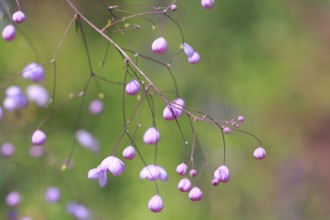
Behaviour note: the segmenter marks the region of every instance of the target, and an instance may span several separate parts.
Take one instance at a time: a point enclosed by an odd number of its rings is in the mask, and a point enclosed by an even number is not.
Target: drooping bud
[[[200,62],[200,56],[198,52],[194,52],[192,56],[188,57],[188,62],[191,64],[196,64]]]
[[[148,205],[148,209],[153,212],[158,212],[162,211],[163,207],[163,202],[160,196],[158,195],[154,195],[149,201]]]
[[[134,79],[129,82],[127,84],[125,88],[125,90],[127,94],[132,96],[137,95],[140,91],[140,85],[138,81],[139,80]]]
[[[96,115],[102,113],[103,109],[103,102],[101,100],[95,99],[96,100],[92,100],[89,105],[89,112],[92,114]]]
[[[226,167],[228,166],[223,165],[219,167],[214,173],[214,178],[218,180],[220,181],[218,182],[222,182],[225,183],[229,181],[230,177],[230,173],[228,168]]]
[[[202,0],[201,3],[202,7],[206,9],[212,9],[213,8],[215,4],[215,0]]]
[[[33,133],[32,138],[32,144],[37,145],[42,145],[44,144],[46,140],[46,136],[44,132],[40,130],[37,130]]]
[[[24,22],[26,17],[25,18],[25,14],[21,11],[16,11],[12,16],[13,21],[16,23],[22,23]]]
[[[176,168],[176,172],[180,175],[185,175],[187,171],[188,168],[186,164],[184,163],[179,164]]]
[[[27,98],[31,101],[35,102],[39,107],[46,107],[49,101],[49,96],[48,92],[45,88],[41,86],[36,84],[31,84],[33,85],[29,85],[26,89]]]
[[[167,43],[165,39],[166,38],[161,37],[157,38],[157,39],[153,41],[152,46],[152,51],[157,54],[162,54],[166,53],[167,49]]]
[[[186,54],[188,58],[190,57],[194,54],[195,50],[194,51],[193,47],[186,43],[184,43],[183,46],[184,53]]]
[[[136,154],[135,150],[133,146],[127,146],[123,151],[123,157],[128,160],[131,160],[135,158]]]
[[[149,128],[148,128],[144,134],[143,139],[145,144],[146,144],[150,145],[155,144],[159,141],[160,137],[160,133],[158,131],[155,127],[151,127]]]
[[[264,148],[260,147],[259,147],[254,151],[253,155],[256,159],[260,160],[265,158],[266,156],[266,152]]]
[[[184,178],[180,180],[177,187],[178,187],[178,189],[182,192],[188,192],[191,188],[192,186],[190,180],[188,178]]]
[[[189,193],[189,197],[191,201],[198,201],[202,200],[203,196],[203,194],[201,190],[197,187],[196,186],[192,188]]]
[[[23,70],[22,73],[22,77],[25,79],[30,79],[34,81],[39,82],[43,80],[45,75],[43,67],[39,65],[36,63],[30,63],[32,64],[28,64]]]
[[[10,24],[6,26],[5,26],[3,30],[2,31],[2,35],[3,39],[7,41],[11,41],[15,39],[16,35],[16,30],[14,26],[15,25]]]

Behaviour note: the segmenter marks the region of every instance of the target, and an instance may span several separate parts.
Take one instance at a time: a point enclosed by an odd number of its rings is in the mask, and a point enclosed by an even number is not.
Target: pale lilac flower
[[[265,158],[266,156],[266,152],[264,148],[260,147],[259,147],[254,151],[253,155],[255,158],[260,160]]]
[[[131,160],[135,158],[136,154],[135,150],[133,146],[127,146],[123,151],[123,157],[128,160]]]
[[[244,122],[244,116],[238,116],[237,121],[241,123]]]
[[[7,195],[6,200],[6,204],[11,207],[14,207],[20,204],[21,200],[20,193],[19,193],[15,191],[11,192]]]
[[[37,145],[43,145],[45,142],[47,138],[44,132],[40,130],[37,130],[33,133],[32,138],[32,144]]]
[[[152,51],[157,54],[162,54],[166,53],[167,49],[167,43],[165,39],[166,38],[161,37],[157,38],[157,39],[153,41],[152,46]]]
[[[95,99],[96,100],[92,100],[89,105],[89,109],[90,113],[95,114],[93,115],[100,114],[103,110],[103,102],[101,100]]]
[[[20,88],[17,86],[11,86],[6,89],[6,96],[3,102],[3,107],[9,111],[13,111],[20,108],[25,108],[28,106],[28,102],[27,99]]]
[[[94,169],[89,170],[88,175],[88,179],[98,179],[98,180],[100,187],[104,187],[106,185],[107,181],[107,169],[103,169],[99,166],[96,168],[92,168]]]
[[[85,206],[76,202],[69,202],[66,206],[67,212],[78,220],[90,220],[91,218],[91,214],[89,209]]]
[[[39,82],[43,80],[45,75],[43,67],[36,63],[30,63],[32,64],[28,64],[23,70],[22,73],[22,77],[25,79],[30,79],[34,81]]]
[[[88,131],[80,129],[76,133],[76,139],[79,143],[79,144],[85,148],[94,152],[95,152],[99,151],[100,147],[99,141],[90,133]]]
[[[7,41],[11,41],[15,39],[16,35],[16,31],[14,25],[10,24],[6,26],[5,26],[3,30],[2,31],[2,35],[3,39]]]
[[[180,175],[185,175],[187,171],[188,167],[185,163],[183,163],[179,164],[176,168],[176,172]]]
[[[100,168],[103,170],[107,169],[115,176],[117,176],[123,173],[125,169],[125,166],[123,162],[118,158],[114,156],[109,156],[103,160],[100,165]]]
[[[127,84],[125,88],[125,90],[127,94],[132,96],[137,95],[140,91],[140,85],[138,81],[139,80],[134,79],[129,82]]]
[[[208,9],[209,9],[213,8],[215,4],[215,0],[201,0],[201,4],[203,8]]]
[[[166,120],[171,120],[179,118],[183,113],[183,109],[185,105],[185,103],[183,99],[179,98],[174,100],[169,104],[167,105],[163,111],[163,118]]]
[[[160,134],[158,130],[154,127],[149,127],[151,128],[148,128],[144,134],[143,139],[145,144],[146,144],[150,145],[155,144],[159,141],[160,137]]]
[[[11,157],[14,153],[14,145],[11,143],[4,143],[3,145],[2,143],[1,150],[1,155],[3,155],[5,157]]]
[[[36,157],[34,158],[42,157],[44,154],[44,146],[42,145],[32,145],[29,150],[29,153],[31,157]]]
[[[177,9],[177,5],[173,4],[172,4],[170,8],[171,11],[176,11]]]
[[[202,200],[203,196],[203,194],[201,190],[196,186],[194,187],[190,190],[189,195],[190,200],[194,201],[198,201]]]
[[[26,17],[25,18],[25,14],[21,11],[16,11],[12,16],[13,21],[17,23],[22,23],[24,22]]]
[[[158,212],[162,211],[163,207],[163,202],[160,196],[158,195],[154,195],[149,201],[148,206],[149,210],[153,212]]]
[[[191,169],[189,173],[191,177],[195,177],[197,175],[197,171],[195,169]]]
[[[40,85],[35,84],[31,84],[33,85],[29,85],[26,89],[26,92],[28,100],[35,102],[39,107],[46,107],[49,101],[49,96],[48,92],[45,88]]]
[[[223,165],[218,168],[217,169],[214,173],[214,178],[218,180],[219,180],[219,182],[227,183],[225,182],[229,181],[230,177],[230,173],[228,168],[226,167],[228,166]]]
[[[143,168],[140,172],[140,178],[143,179],[147,179],[150,181],[155,181],[159,179],[162,181],[167,181],[168,177],[167,173],[163,167],[159,166],[152,164],[151,164]]]
[[[186,43],[184,43],[183,46],[184,53],[186,54],[188,58],[192,56],[193,56],[193,55],[195,51],[193,48],[193,47]]]
[[[44,197],[46,201],[51,203],[55,203],[59,201],[61,197],[61,192],[59,188],[55,186],[50,186],[52,187],[49,187],[45,193]]]
[[[230,134],[231,132],[232,131],[230,127],[225,127],[224,126],[223,131],[225,134]]]
[[[200,56],[198,52],[194,52],[192,56],[188,57],[188,62],[191,64],[196,64],[200,62]]]
[[[178,189],[182,192],[186,192],[190,191],[190,190],[192,186],[192,185],[189,179],[188,178],[184,178],[180,180],[177,187],[178,187]]]

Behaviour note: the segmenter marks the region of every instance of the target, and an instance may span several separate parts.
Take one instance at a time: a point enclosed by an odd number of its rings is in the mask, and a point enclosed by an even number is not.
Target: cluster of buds
[[[15,39],[16,35],[16,30],[14,25],[13,24],[9,24],[5,26],[2,31],[2,36],[4,40],[9,41],[13,41]],[[24,13],[23,12],[19,10],[12,14],[12,21],[17,24],[23,23],[24,22],[26,18]]]

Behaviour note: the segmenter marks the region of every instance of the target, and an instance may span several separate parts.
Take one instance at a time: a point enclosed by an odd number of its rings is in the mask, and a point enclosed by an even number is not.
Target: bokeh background
[[[15,145],[15,154],[12,158],[0,158],[0,199],[2,203],[0,210],[1,219],[6,219],[9,209],[5,204],[6,195],[12,190],[21,192],[22,201],[18,208],[20,217],[29,216],[34,220],[53,219],[75,219],[66,212],[65,206],[70,201],[77,201],[90,209],[94,219],[265,219],[273,220],[329,219],[330,211],[329,169],[330,115],[329,87],[330,83],[330,0],[270,0],[260,1],[252,0],[216,1],[216,6],[211,10],[202,9],[199,1],[177,1],[178,11],[169,13],[179,24],[185,33],[185,41],[192,45],[201,55],[201,62],[197,65],[189,65],[184,54],[176,55],[182,42],[179,30],[169,19],[163,18],[163,32],[169,44],[169,52],[163,57],[155,56],[163,61],[173,60],[172,71],[176,78],[180,94],[188,105],[207,113],[218,119],[231,119],[243,114],[246,120],[240,128],[258,136],[267,152],[267,157],[262,161],[255,160],[252,154],[258,143],[248,135],[236,132],[227,137],[227,155],[226,162],[232,173],[230,182],[215,187],[211,185],[213,170],[223,163],[223,148],[219,131],[211,124],[198,123],[198,137],[206,157],[208,165],[198,184],[204,193],[202,202],[191,202],[186,194],[179,192],[176,187],[180,178],[175,172],[175,168],[182,158],[182,138],[175,122],[163,122],[161,113],[165,105],[155,97],[156,120],[161,134],[158,162],[168,171],[169,179],[167,183],[159,183],[160,194],[164,202],[164,210],[158,214],[151,213],[147,208],[148,201],[155,193],[154,184],[139,179],[138,175],[143,166],[141,159],[126,162],[125,174],[115,178],[109,175],[108,185],[101,190],[96,181],[87,180],[87,172],[111,153],[122,131],[122,87],[101,81],[98,88],[94,82],[88,89],[80,118],[79,113],[82,99],[73,100],[55,111],[42,127],[48,136],[44,157],[36,159],[29,156],[31,134],[53,106],[42,110],[31,104],[27,110],[11,113],[5,111],[5,117],[0,124],[0,143],[11,142]],[[36,62],[43,63],[48,76],[42,85],[52,91],[54,80],[54,65],[47,63],[52,59],[66,27],[73,16],[73,12],[64,1],[21,1],[22,10],[27,14],[27,21],[20,26],[15,41],[11,42],[0,41],[0,61],[2,85],[23,69],[26,64]],[[89,69],[81,32],[70,29],[56,59],[56,103],[83,89],[89,76]],[[124,81],[124,62],[110,46],[104,66],[98,65],[104,57],[107,45],[106,41],[87,26],[83,25],[94,72],[113,81]],[[160,35],[160,25],[153,32],[151,23],[139,18],[128,22],[140,25],[140,29],[127,31],[125,37],[119,33],[110,34],[112,38],[121,45],[151,56],[150,47],[152,41]],[[72,168],[61,172],[61,167],[72,149],[76,128],[87,129],[101,141],[101,152],[94,154],[76,144],[71,162]],[[140,58],[139,63],[148,76],[159,86],[170,99],[175,98],[173,82],[166,68]],[[100,28],[108,22],[109,15],[100,1],[73,1],[81,11]],[[104,94],[105,109],[103,114],[96,117],[89,114],[86,103],[98,97],[99,91]],[[44,193],[49,185],[57,185],[63,193],[59,204],[50,204],[44,201]],[[108,5],[123,4],[167,5],[170,1],[105,1]],[[140,138],[153,121],[147,108],[141,118],[142,126],[136,136]],[[137,138],[137,142],[148,164],[153,162],[153,147],[146,146]],[[188,120],[180,118],[182,127],[190,141],[192,136]],[[137,100],[131,97],[126,97],[126,114],[130,113]],[[12,84],[25,87],[30,83],[18,78]],[[130,142],[125,138],[119,146],[118,154]],[[124,8],[136,12],[147,9],[143,7]],[[9,9],[15,11],[15,4],[8,1]],[[2,87],[0,98],[3,99],[6,86]],[[158,16],[150,16],[158,24]],[[5,18],[1,23],[2,27],[8,22]]]

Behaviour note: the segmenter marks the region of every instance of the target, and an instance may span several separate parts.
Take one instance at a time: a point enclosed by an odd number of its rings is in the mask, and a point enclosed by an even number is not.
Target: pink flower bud
[[[153,212],[158,212],[162,211],[163,207],[163,202],[160,196],[158,195],[154,195],[149,201],[148,205],[148,209]]]
[[[200,56],[198,52],[194,52],[192,56],[188,57],[188,62],[191,64],[196,64],[200,62]]]
[[[118,158],[113,156],[110,156],[106,158],[101,162],[100,167],[103,170],[107,168],[114,176],[117,176],[123,173],[125,169],[125,166],[123,162]]]
[[[29,85],[26,89],[27,98],[31,101],[35,102],[39,107],[46,107],[48,104],[49,100],[49,96],[48,92],[45,88],[41,86],[36,84],[31,84],[33,85]]]
[[[201,3],[202,7],[206,9],[210,9],[214,7],[215,3],[215,0],[202,0]]]
[[[177,5],[173,4],[172,4],[170,8],[171,11],[176,11],[177,9]]]
[[[213,179],[212,181],[212,185],[215,186],[216,186],[221,182],[217,179]]]
[[[244,116],[238,116],[237,121],[241,123],[244,122]]]
[[[144,134],[143,139],[145,144],[146,144],[150,145],[155,144],[159,141],[160,137],[160,135],[158,131],[155,127],[151,127],[149,128],[148,128]]]
[[[91,101],[89,105],[89,109],[90,113],[96,115],[102,113],[103,109],[103,102],[101,100],[96,99],[92,101]]]
[[[127,84],[125,88],[127,94],[132,96],[137,95],[140,91],[140,86],[139,82],[135,79],[134,79],[128,83]]]
[[[16,31],[14,26],[10,24],[6,26],[5,26],[3,30],[2,31],[2,35],[3,39],[7,41],[11,41],[15,39],[16,35]]]
[[[23,70],[22,73],[22,77],[25,79],[30,79],[34,81],[39,82],[43,80],[45,75],[43,67],[39,65],[36,63],[30,63],[32,64],[28,64]]]
[[[188,178],[184,178],[180,180],[177,187],[178,187],[178,189],[182,192],[188,192],[191,188],[192,186],[190,180]]]
[[[231,128],[229,127],[225,127],[224,126],[223,131],[225,134],[230,134],[231,132]]]
[[[254,151],[253,155],[255,158],[260,160],[265,158],[266,156],[266,152],[264,148],[260,147],[259,147]]]
[[[12,16],[13,21],[17,23],[22,23],[24,22],[26,17],[25,18],[25,14],[21,11],[16,11]]]
[[[173,120],[179,118],[183,113],[183,109],[185,105],[185,103],[183,99],[179,98],[175,100],[174,101],[167,105],[163,111],[163,118],[166,120]]]
[[[220,182],[227,183],[225,182],[229,181],[230,177],[230,173],[228,168],[226,167],[228,166],[223,165],[219,167],[214,173],[214,178],[218,180]]]
[[[195,177],[197,175],[197,171],[195,169],[191,169],[189,174],[190,174],[191,177]]]
[[[6,200],[6,204],[11,207],[14,207],[20,204],[21,200],[20,193],[13,191],[15,192],[11,192],[7,195]]]
[[[176,172],[180,175],[185,175],[187,171],[188,168],[186,164],[184,163],[179,164],[176,168]]]
[[[3,145],[2,143],[1,150],[1,155],[5,157],[10,157],[14,154],[15,148],[14,150],[14,145],[11,143],[4,143]]]
[[[46,140],[46,136],[44,132],[40,130],[37,130],[33,133],[32,138],[32,144],[37,145],[42,145],[44,144]]]
[[[167,49],[167,43],[165,39],[166,38],[161,37],[157,38],[157,39],[153,41],[152,46],[152,51],[157,54],[162,54],[166,53]]]
[[[50,186],[52,187],[49,187],[45,193],[44,197],[46,201],[51,203],[55,203],[59,201],[61,197],[61,192],[58,187],[54,186]]]
[[[203,194],[201,190],[197,187],[196,186],[192,188],[189,193],[189,197],[191,201],[198,201],[202,200],[203,196]]]
[[[131,160],[135,158],[136,154],[135,150],[133,146],[129,146],[125,148],[123,152],[123,157],[128,160]]]

